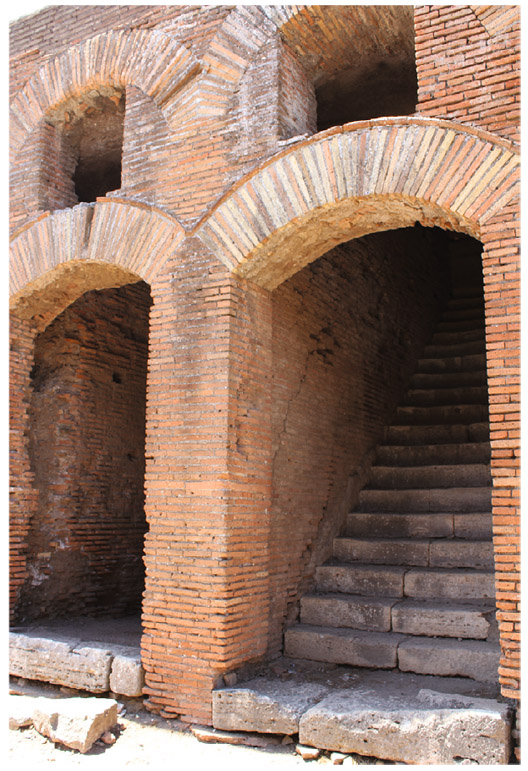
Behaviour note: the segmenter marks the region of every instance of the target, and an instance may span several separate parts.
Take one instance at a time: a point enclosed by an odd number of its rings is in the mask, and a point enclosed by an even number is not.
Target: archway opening
[[[375,233],[342,243],[297,272],[273,291],[273,402],[272,421],[274,454],[270,549],[271,583],[270,653],[280,653],[285,629],[290,640],[303,625],[368,630],[340,613],[348,601],[351,607],[361,591],[327,588],[335,597],[313,597],[324,593],[318,569],[328,561],[339,562],[332,548],[372,476],[377,450],[407,396],[411,381],[449,298],[470,296],[482,304],[481,244],[467,235],[421,225]],[[484,317],[477,319],[478,333],[461,331],[461,343],[467,346],[471,358],[474,346],[485,383]],[[467,376],[469,397],[479,402],[468,407],[468,415],[487,413],[487,396],[470,382],[478,367],[470,357],[462,366],[476,370]],[[469,458],[474,451],[477,465],[490,463],[484,437],[476,450],[465,447]],[[323,661],[309,645],[285,652],[294,657]],[[446,376],[441,398],[466,398],[450,391],[457,379]],[[440,450],[443,464],[449,466],[449,447]],[[448,329],[445,339],[456,345],[456,335]],[[318,605],[319,616],[309,617],[307,609]],[[398,477],[408,470],[396,469],[394,486],[399,488]],[[495,630],[491,622],[488,632],[491,640]],[[442,405],[437,412],[446,421]],[[336,567],[346,573],[347,564]],[[395,572],[403,571],[399,561]],[[485,468],[477,471],[485,477]]]
[[[30,524],[26,555],[27,577],[19,596],[16,615],[20,623],[67,628],[73,618],[137,619],[122,629],[132,631],[133,642],[138,644],[140,631],[139,616],[144,585],[143,540],[147,527],[144,510],[144,464],[146,384],[150,295],[148,285],[142,281],[117,288],[87,291],[60,314],[37,336],[31,380],[29,452],[39,502]]]

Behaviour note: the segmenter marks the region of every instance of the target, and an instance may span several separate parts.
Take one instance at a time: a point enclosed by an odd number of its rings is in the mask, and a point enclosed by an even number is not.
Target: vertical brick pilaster
[[[154,304],[151,310],[150,361],[147,391],[146,480],[146,513],[149,526],[145,547],[146,587],[143,611],[143,659],[146,672],[146,690],[153,708],[162,708],[167,715],[180,714],[184,720],[211,722],[211,690],[220,674],[263,653],[266,646],[267,610],[267,508],[270,488],[269,425],[270,310],[266,291],[243,292],[199,241],[191,239],[152,286]]]
[[[486,336],[488,379],[490,410],[491,465],[493,482],[492,494],[497,606],[502,656],[498,673],[503,696],[520,699],[520,422],[520,283],[519,224],[517,204],[513,202],[508,208],[488,221],[483,228],[483,265],[486,314]]]
[[[30,375],[33,364],[33,355],[35,336],[35,331],[29,323],[18,318],[12,314],[10,320],[10,507],[10,614],[13,619],[20,589],[26,578],[26,556],[27,536],[31,518],[36,510],[37,502],[37,492],[34,486],[34,480],[29,457],[29,417]]]

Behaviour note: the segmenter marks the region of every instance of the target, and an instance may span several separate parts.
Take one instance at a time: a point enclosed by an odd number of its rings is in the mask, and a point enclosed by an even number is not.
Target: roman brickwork
[[[496,678],[507,698],[520,698],[519,573],[519,8],[513,6],[53,6],[11,25],[11,139],[11,618],[68,616],[72,612],[124,614],[141,604],[146,698],[151,709],[191,722],[211,723],[211,692],[223,674],[279,654],[284,626],[296,618],[298,603],[369,475],[372,457],[455,277],[464,274],[457,256],[467,248],[480,253],[485,304],[496,583],[502,660]]]

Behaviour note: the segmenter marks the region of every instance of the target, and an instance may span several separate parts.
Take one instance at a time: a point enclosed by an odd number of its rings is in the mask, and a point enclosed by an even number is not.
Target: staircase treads
[[[408,513],[403,512],[357,511],[352,512],[347,515],[345,535],[355,537],[385,536],[390,537],[415,537],[442,538],[454,536],[458,538],[477,539],[486,539],[492,536],[492,520],[490,510],[479,512],[442,512]]]
[[[372,468],[370,486],[374,488],[391,489],[438,488],[453,487],[483,487],[492,485],[489,464],[417,465],[408,466],[385,466],[377,465]]]
[[[301,600],[301,623],[316,626],[340,627],[383,632],[391,631],[391,609],[394,604],[400,601],[396,598],[380,598],[331,592],[304,595]]]
[[[390,610],[392,630],[398,632],[415,636],[440,637],[449,637],[469,639],[486,639],[491,629],[490,621],[494,619],[495,609],[489,600],[479,599],[472,603],[448,602],[404,599],[394,602]]]
[[[344,562],[354,562],[402,566],[484,568],[493,568],[493,543],[489,540],[473,540],[448,538],[442,539],[365,537],[361,538],[339,537],[334,540],[333,555],[335,559]]]
[[[403,580],[404,587],[403,592],[404,596],[416,599],[450,599],[459,600],[484,598],[489,599],[495,599],[495,580],[494,571],[490,569],[444,568],[429,568],[411,567],[405,573]]]
[[[397,645],[405,639],[404,635],[388,632],[376,632],[299,624],[285,631],[285,655],[297,658],[363,667],[393,669],[397,664]]]
[[[455,640],[451,638],[431,638],[414,636],[405,638],[398,647],[398,667],[402,671],[445,676],[455,676],[468,677],[478,681],[493,683],[497,680],[497,672],[500,660],[500,649],[497,643],[478,640]]]
[[[490,622],[494,620],[495,610],[489,600],[484,599],[462,602],[429,601],[412,599],[382,598],[348,594],[325,592],[327,593],[312,593],[302,597],[300,622],[306,625],[386,632],[393,631],[405,634],[435,637],[449,637],[473,639],[486,639],[491,629]]]
[[[434,343],[430,343],[424,347],[423,358],[428,359],[439,359],[457,357],[463,357],[471,355],[480,355],[485,353],[485,340],[482,339],[474,341],[460,342],[455,341],[446,344]]]
[[[442,357],[426,355],[419,359],[417,365],[417,372],[422,373],[436,373],[481,370],[486,368],[486,357],[484,352],[467,355],[452,355]]]
[[[376,455],[376,462],[381,466],[411,466],[469,464],[486,464],[489,469],[491,451],[489,442],[474,442],[470,443],[409,445],[384,445],[377,448]]]
[[[436,330],[432,336],[430,344],[443,346],[457,344],[480,341],[481,343],[485,343],[485,328],[483,323],[481,326],[462,329],[458,328]]]
[[[435,331],[444,332],[450,332],[480,330],[483,335],[485,332],[485,318],[483,312],[475,310],[472,314],[468,314],[463,317],[458,317],[454,316],[450,313],[444,315],[435,327]]]
[[[364,489],[359,494],[359,508],[364,511],[391,512],[397,511],[410,513],[415,512],[441,512],[447,510],[454,512],[475,512],[488,510],[491,506],[491,487],[459,487],[457,488],[402,489],[392,490]]]
[[[468,424],[420,425],[392,425],[385,430],[385,444],[409,445],[466,443],[475,442],[489,442],[489,421],[482,421],[477,423]]]
[[[315,584],[318,592],[337,592],[367,596],[390,597],[404,597],[404,575],[408,568],[397,566],[392,566],[330,562],[316,568]]]
[[[392,426],[401,425],[435,425],[470,424],[488,421],[488,404],[484,404],[446,404],[423,406],[399,406],[396,410]]]
[[[486,373],[485,369],[473,369],[473,370],[461,372],[462,371],[454,372],[445,371],[437,372],[418,372],[413,375],[409,384],[411,389],[438,389],[464,387],[476,387],[481,386],[486,383]]]
[[[445,405],[457,405],[472,404],[487,405],[487,387],[482,385],[470,386],[463,386],[455,387],[445,387],[437,388],[433,387],[423,388],[412,388],[408,391],[402,406],[430,407]]]

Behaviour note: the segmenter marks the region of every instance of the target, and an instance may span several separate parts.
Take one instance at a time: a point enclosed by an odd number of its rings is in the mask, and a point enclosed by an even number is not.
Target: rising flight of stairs
[[[495,619],[495,598],[491,515],[490,456],[482,289],[451,299],[413,377],[404,404],[400,406],[378,452],[369,487],[361,491],[357,510],[349,514],[344,534],[334,540],[332,559],[317,569],[315,592],[302,598],[300,622],[285,632],[285,655],[289,657],[424,674],[461,676],[488,683],[498,682],[499,647]]]

